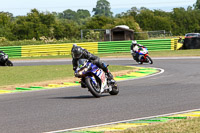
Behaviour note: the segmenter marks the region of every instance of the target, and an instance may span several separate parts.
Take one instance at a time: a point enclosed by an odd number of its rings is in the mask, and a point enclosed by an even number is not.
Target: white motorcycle
[[[140,47],[138,51],[135,53],[139,55],[138,59],[139,58],[140,59],[136,62],[139,64],[147,63],[152,64],[153,64],[153,61],[149,55],[148,52],[147,48],[143,46],[144,47]]]

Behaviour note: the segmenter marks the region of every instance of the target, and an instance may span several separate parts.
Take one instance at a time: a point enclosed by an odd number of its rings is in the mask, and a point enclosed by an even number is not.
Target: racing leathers
[[[135,61],[139,62],[139,52],[138,52],[141,48],[142,47],[144,46],[140,44],[131,44],[130,50],[134,60],[137,60]]]
[[[81,59],[87,59],[92,62],[92,63],[96,65],[100,68],[107,74],[108,78],[108,80],[114,79],[113,78],[113,76],[109,71],[106,64],[100,61],[100,58],[92,54],[85,49],[82,48],[78,46],[74,46],[71,51],[72,53],[72,58],[73,70],[75,71],[77,69],[78,65],[78,60]],[[73,57],[73,51],[76,51],[73,49],[77,49],[77,48],[81,49],[81,53],[80,57]]]

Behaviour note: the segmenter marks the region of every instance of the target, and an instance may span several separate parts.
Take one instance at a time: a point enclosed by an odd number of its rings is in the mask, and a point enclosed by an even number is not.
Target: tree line
[[[0,12],[0,36],[1,40],[3,39],[12,41],[21,40],[30,40],[34,39],[36,40],[40,40],[44,37],[59,40],[66,39],[71,40],[76,39],[80,39],[80,31],[84,29],[111,29],[118,25],[127,25],[136,32],[149,31],[162,30],[171,31],[172,34],[176,36],[191,32],[200,32],[200,0],[194,3],[193,7],[190,6],[186,9],[182,7],[174,8],[171,12],[167,12],[160,10],[151,10],[147,8],[143,7],[139,8],[133,7],[129,10],[113,16],[113,12],[112,14],[110,4],[107,0],[98,0],[95,8],[93,8],[94,15],[91,15],[88,10],[80,9],[76,11],[69,9],[65,10],[61,13],[53,12],[40,12],[36,9],[32,9],[27,15],[23,16],[16,16],[14,17],[12,13],[6,12]]]

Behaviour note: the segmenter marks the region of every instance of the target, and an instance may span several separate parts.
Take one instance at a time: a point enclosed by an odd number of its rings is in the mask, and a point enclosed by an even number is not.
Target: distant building
[[[124,25],[121,25],[117,26],[109,31],[111,32],[110,34],[108,30],[106,33],[105,36],[105,41],[117,41],[130,40],[134,40],[134,30],[130,29],[129,28],[128,26]]]

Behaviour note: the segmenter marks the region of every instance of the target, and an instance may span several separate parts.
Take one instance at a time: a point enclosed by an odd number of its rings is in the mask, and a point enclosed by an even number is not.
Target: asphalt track
[[[137,65],[132,59],[117,59],[105,60],[105,62],[111,65],[124,65],[161,68],[165,70],[164,73],[156,76],[128,81],[119,82],[120,92],[118,96],[110,96],[106,94],[101,98],[93,98],[88,91],[79,87],[71,87],[60,89],[26,92],[11,94],[4,94],[0,95],[0,133],[36,133],[52,131],[86,126],[106,123],[125,120],[159,115],[195,109],[200,109],[200,58],[191,58],[183,59],[173,58],[169,59],[163,58],[153,58],[155,64],[151,65]],[[30,63],[29,61],[23,62],[18,61],[14,62],[14,66],[25,65],[45,65],[52,64],[56,65],[65,64],[70,64],[71,60],[44,61],[37,61]]]

